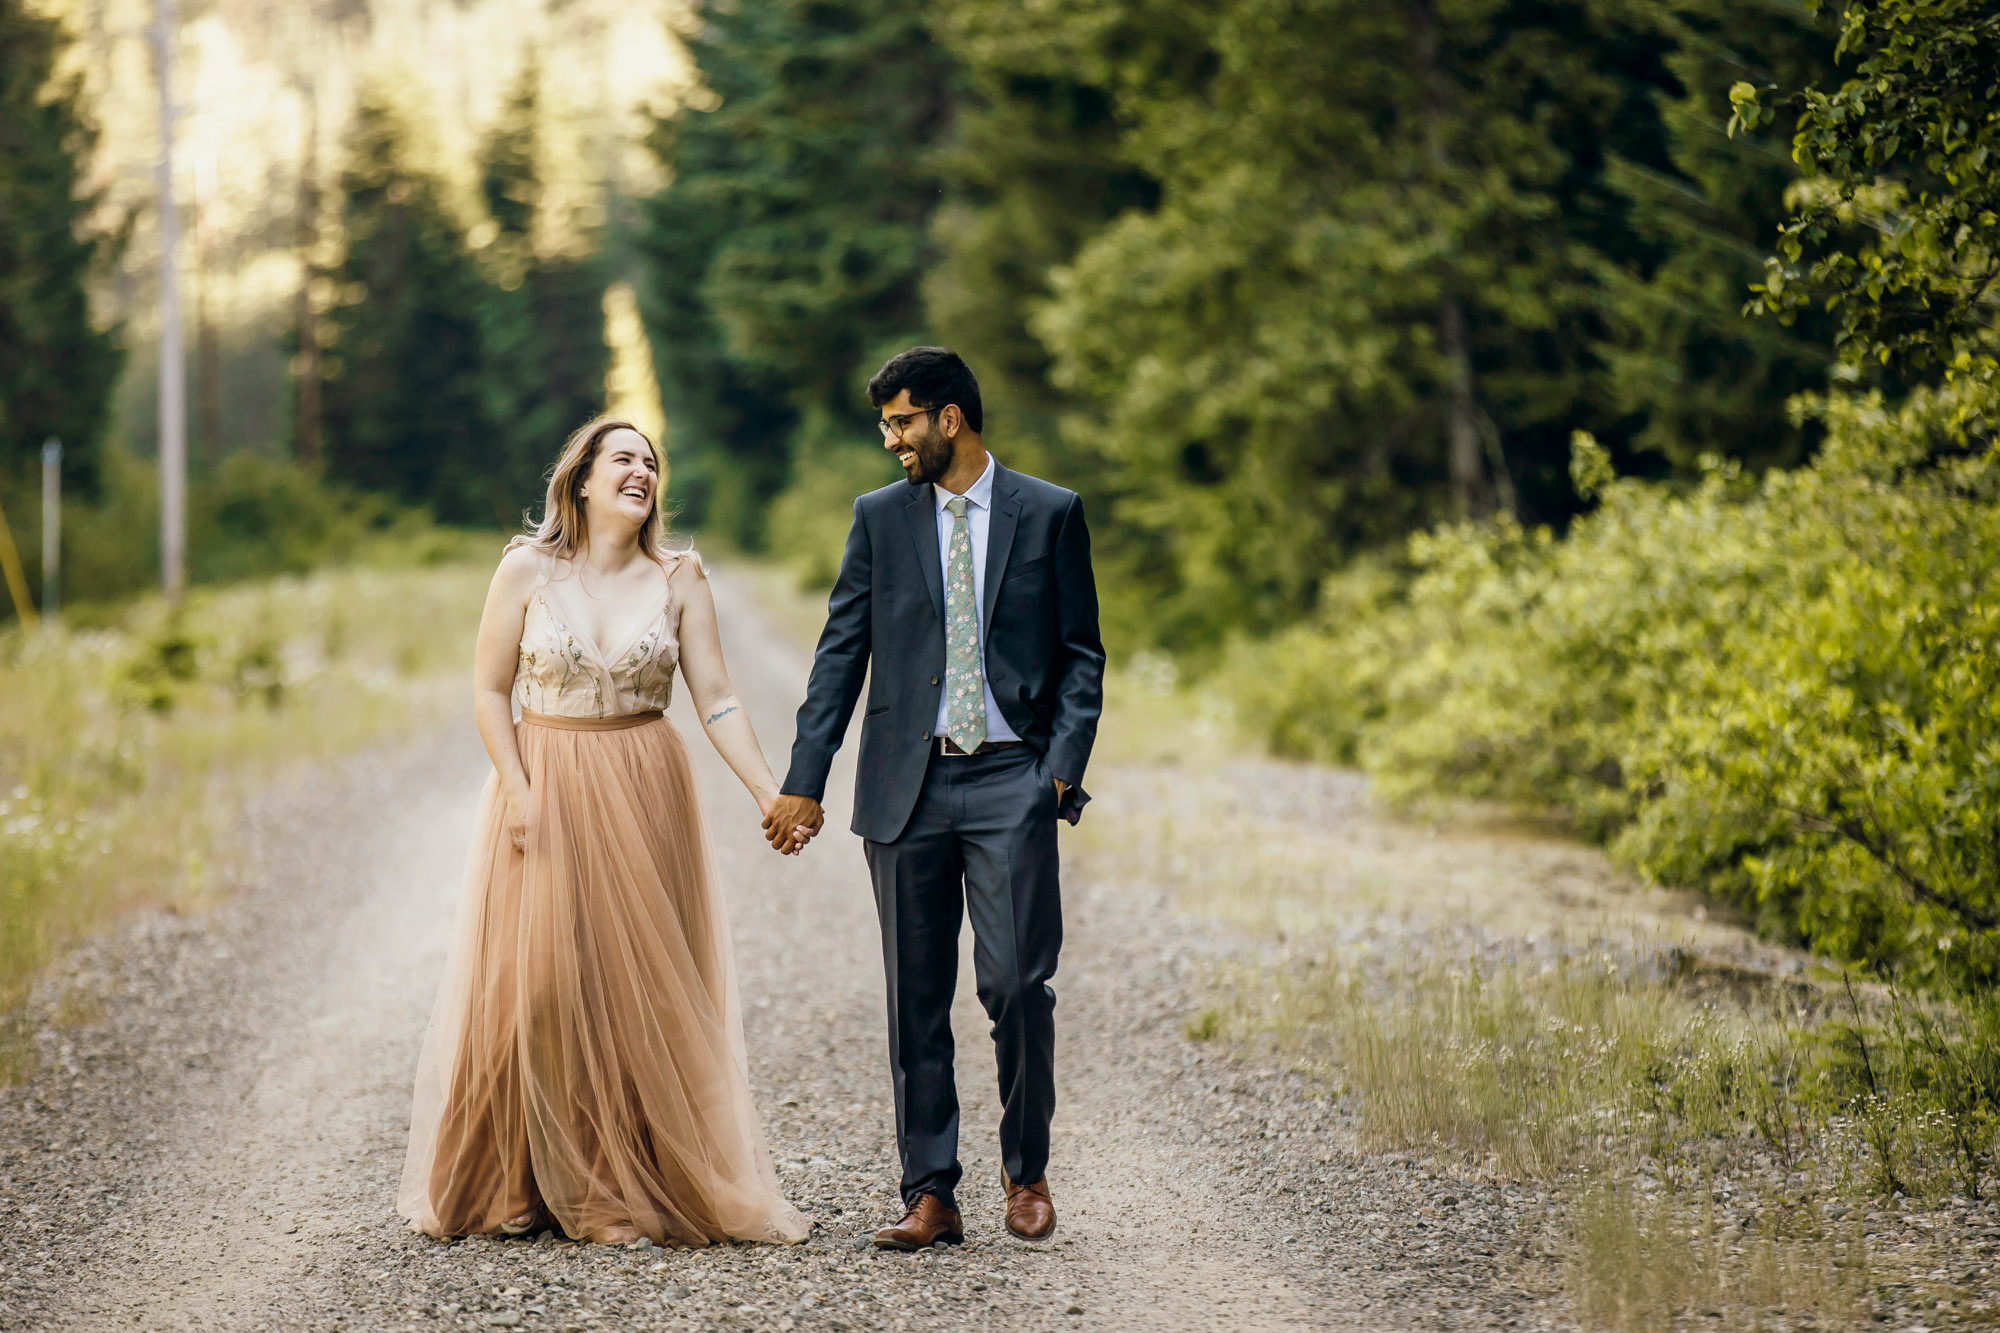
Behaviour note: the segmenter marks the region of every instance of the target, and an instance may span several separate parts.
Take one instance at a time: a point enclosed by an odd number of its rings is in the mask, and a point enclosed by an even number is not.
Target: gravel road
[[[200,918],[147,917],[74,955],[44,991],[41,1073],[0,1095],[0,1329],[325,1329],[1386,1329],[1567,1325],[1551,1294],[1535,1201],[1521,1194],[1432,1177],[1418,1162],[1361,1155],[1342,1113],[1287,1074],[1244,1064],[1181,1035],[1217,957],[1241,947],[1224,929],[1177,917],[1159,891],[1073,872],[1066,883],[1067,942],[1058,979],[1061,1095],[1050,1178],[1062,1223],[1057,1240],[1035,1248],[1003,1233],[990,1044],[965,965],[956,1016],[965,1122],[967,1245],[913,1256],[876,1254],[862,1237],[898,1214],[877,933],[859,842],[833,831],[795,860],[762,845],[752,804],[704,743],[693,741],[741,960],[751,1074],[783,1182],[816,1228],[806,1245],[679,1252],[577,1245],[557,1238],[442,1243],[408,1232],[392,1211],[418,1043],[442,966],[474,804],[487,764],[469,724],[453,726],[277,786],[244,819],[243,882],[226,907]],[[718,587],[733,674],[775,762],[785,755],[809,659],[724,574]],[[829,826],[844,831],[851,767],[835,772]]]

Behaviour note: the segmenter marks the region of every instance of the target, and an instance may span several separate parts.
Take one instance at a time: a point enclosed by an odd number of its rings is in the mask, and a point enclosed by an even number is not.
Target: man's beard
[[[912,487],[936,484],[950,468],[952,457],[950,443],[928,428],[922,437],[914,438],[905,435],[903,443],[910,448],[914,456],[906,470],[906,480]]]

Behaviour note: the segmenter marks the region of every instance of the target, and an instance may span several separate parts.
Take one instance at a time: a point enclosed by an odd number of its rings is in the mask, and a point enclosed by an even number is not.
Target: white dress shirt
[[[983,614],[985,576],[995,462],[989,453],[987,466],[981,475],[965,493],[969,501],[967,512],[971,540],[976,622],[979,636],[982,681],[987,724],[987,739],[995,741],[1019,740],[1019,736],[1008,724],[998,708],[986,674],[984,656],[986,647]],[[948,570],[950,540],[955,521],[945,505],[955,494],[934,484],[941,569]],[[934,735],[946,735],[948,704],[941,687]]]

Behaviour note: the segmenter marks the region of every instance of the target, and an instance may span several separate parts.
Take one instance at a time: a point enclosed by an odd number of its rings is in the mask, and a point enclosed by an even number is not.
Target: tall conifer
[[[952,0],[941,24],[971,88],[949,161],[967,161],[937,226],[946,257],[929,284],[936,323],[1000,359],[1042,421],[1064,419],[1050,468],[1111,500],[1105,542],[1149,588],[1147,631],[1185,642],[1211,639],[1224,624],[1278,624],[1310,606],[1323,575],[1354,552],[1440,519],[1500,512],[1560,523],[1578,506],[1567,473],[1570,433],[1590,429],[1629,467],[1662,471],[1713,451],[1770,463],[1798,455],[1784,400],[1817,380],[1829,357],[1813,329],[1757,329],[1740,315],[1760,233],[1782,215],[1784,157],[1724,137],[1728,70],[1806,60],[1824,39],[1802,12],[1724,13],[1710,0],[1660,7],[1627,0],[1562,0],[1551,4],[1233,0],[1196,8],[1165,0],[1074,0],[1056,19],[995,0]]]
[[[711,6],[692,48],[717,107],[683,110],[659,126],[654,146],[674,179],[652,205],[642,243],[656,275],[649,310],[667,410],[683,431],[675,481],[714,525],[747,540],[759,536],[763,501],[783,485],[796,454],[869,445],[857,373],[890,342],[922,335],[921,279],[930,257],[928,225],[940,191],[932,153],[950,127],[951,63],[926,26],[928,7],[911,0],[775,0],[771,3]]]
[[[567,433],[602,408],[608,355],[602,328],[601,297],[608,280],[595,246],[572,254],[555,249],[543,220],[537,69],[528,63],[484,149],[479,186],[496,234],[480,255],[488,282],[479,310],[486,414],[493,427],[488,449],[497,520],[510,527],[540,503],[543,478]]]
[[[114,331],[98,328],[91,317],[88,287],[93,270],[105,257],[106,239],[90,230],[91,199],[80,192],[83,170],[95,140],[76,81],[57,81],[55,67],[68,38],[56,20],[31,11],[21,0],[0,0],[0,465],[22,466],[38,453],[46,437],[57,436],[65,443],[65,470],[81,482],[94,476],[95,446],[105,428],[122,353]]]
[[[346,141],[347,163],[340,182],[344,255],[334,274],[337,297],[326,318],[331,351],[324,361],[327,465],[333,476],[432,507],[441,519],[457,522],[492,522],[519,504],[495,479],[488,454],[491,435],[483,382],[484,364],[478,317],[484,287],[460,227],[444,204],[439,184],[410,162],[407,131],[390,105],[370,97],[358,107]]]

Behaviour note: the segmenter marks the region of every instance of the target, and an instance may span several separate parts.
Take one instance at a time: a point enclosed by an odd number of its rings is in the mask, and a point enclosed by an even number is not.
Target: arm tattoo
[[[738,711],[737,705],[733,704],[704,719],[704,725],[711,725],[731,713]]]

